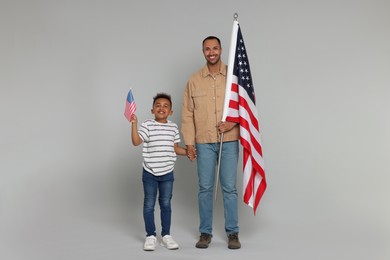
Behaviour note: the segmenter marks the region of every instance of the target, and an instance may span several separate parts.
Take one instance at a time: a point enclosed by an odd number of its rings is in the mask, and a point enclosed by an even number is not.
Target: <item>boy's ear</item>
[[[151,113],[153,114],[153,109],[151,109]]]
[[[173,110],[171,110],[169,115],[171,116],[173,114]]]

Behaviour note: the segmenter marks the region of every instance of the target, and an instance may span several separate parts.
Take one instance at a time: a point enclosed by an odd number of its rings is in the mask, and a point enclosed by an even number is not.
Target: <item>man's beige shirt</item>
[[[226,85],[227,66],[222,62],[219,74],[213,76],[209,71],[207,65],[190,76],[183,96],[182,109],[182,125],[181,129],[185,145],[193,145],[196,143],[215,143],[220,142],[220,136],[217,125],[222,119]],[[239,139],[239,126],[237,125],[231,130],[224,133],[224,141],[233,141]]]

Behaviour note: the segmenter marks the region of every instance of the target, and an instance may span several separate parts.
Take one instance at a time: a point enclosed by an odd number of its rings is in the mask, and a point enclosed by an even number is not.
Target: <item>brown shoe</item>
[[[238,233],[231,233],[233,234],[229,234],[228,239],[228,248],[231,249],[239,249],[241,248],[241,244],[238,237]]]
[[[199,241],[196,244],[196,248],[201,248],[203,249],[208,248],[209,244],[210,244],[212,235],[205,233],[201,233]]]

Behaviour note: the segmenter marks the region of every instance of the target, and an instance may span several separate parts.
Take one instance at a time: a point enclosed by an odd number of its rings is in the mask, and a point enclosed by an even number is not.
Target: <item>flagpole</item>
[[[226,122],[225,121],[227,114],[227,108],[229,104],[229,91],[231,87],[233,70],[234,62],[234,57],[236,42],[236,38],[238,27],[238,14],[234,13],[233,29],[232,30],[230,46],[228,60],[227,75],[225,95],[223,112],[222,117],[222,122]],[[224,133],[221,133],[220,138],[220,142],[219,155],[218,159],[216,175],[215,190],[215,201],[217,200],[218,186],[219,182],[220,168],[220,164],[221,158]]]
[[[234,56],[236,47],[237,36],[238,26],[238,14],[236,13],[235,12],[234,17],[232,32],[230,46],[228,60],[227,72],[226,89],[225,93],[224,106],[222,118],[222,121],[225,121],[227,114],[227,108],[229,107],[230,95],[229,95],[231,87],[233,75],[234,60]]]
[[[215,192],[215,201],[217,200],[218,186],[219,180],[220,164],[222,149],[224,133],[221,133],[220,140],[219,154],[217,168],[216,175]]]

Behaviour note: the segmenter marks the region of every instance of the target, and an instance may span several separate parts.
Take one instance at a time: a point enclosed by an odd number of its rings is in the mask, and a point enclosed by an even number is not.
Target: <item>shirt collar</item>
[[[226,77],[227,73],[227,67],[221,60],[221,64],[219,73]],[[208,68],[207,64],[206,63],[202,69],[202,75],[203,77],[207,77],[207,76],[211,75],[211,74]]]

